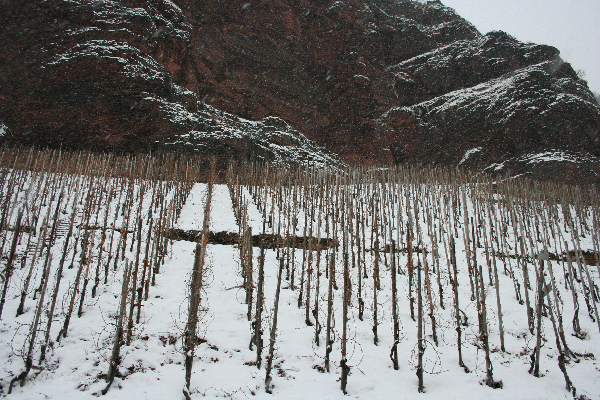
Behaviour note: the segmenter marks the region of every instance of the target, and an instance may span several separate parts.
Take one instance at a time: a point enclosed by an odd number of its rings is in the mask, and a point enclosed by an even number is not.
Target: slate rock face
[[[128,151],[146,151],[165,138],[195,130],[185,113],[196,113],[196,102],[199,98],[221,110],[249,119],[260,120],[269,116],[280,116],[309,138],[338,153],[346,160],[368,162],[392,161],[375,135],[375,118],[396,102],[387,65],[455,40],[478,35],[471,25],[444,7],[427,7],[411,1],[388,5],[395,14],[407,14],[407,18],[386,14],[382,8],[356,0],[341,2],[317,1],[240,1],[134,0],[122,1],[66,0],[32,1],[15,0],[0,3],[0,40],[9,51],[0,55],[0,118],[20,142],[41,145],[60,145],[70,148],[87,147]],[[161,108],[166,102],[181,110],[183,119],[164,119]]]
[[[40,145],[55,145],[60,142],[66,148],[116,149],[126,151],[147,150],[156,138],[167,132],[187,132],[176,124],[153,117],[159,112],[157,104],[148,99],[158,97],[177,104],[188,112],[194,112],[197,99],[194,93],[175,84],[172,73],[160,62],[164,47],[177,54],[177,49],[185,49],[189,36],[180,10],[170,2],[151,2],[75,1],[12,1],[1,3],[0,40],[8,50],[0,55],[0,116],[21,142]],[[177,65],[182,60],[174,60]]]
[[[182,153],[216,154],[225,158],[232,158],[239,161],[266,161],[277,164],[309,164],[322,167],[342,167],[343,163],[337,156],[326,151],[289,126],[288,122],[276,117],[268,117],[260,121],[249,121],[221,111],[203,103],[198,103],[198,111],[194,114],[190,114],[194,129],[185,134],[174,134],[154,143],[154,152],[169,151],[175,151]],[[162,112],[170,114],[176,118],[181,118],[181,112],[169,104],[161,106]]]
[[[406,103],[412,104],[419,99],[430,99],[457,90],[477,85],[521,68],[551,60],[558,60],[559,53],[557,49],[546,45],[525,44],[518,41],[501,31],[493,31],[474,40],[461,40],[402,62],[389,68],[395,77],[395,88],[397,93],[407,93]]]
[[[340,155],[345,161],[364,163],[394,162],[378,134],[375,119],[399,102],[393,89],[393,75],[387,70],[389,66],[455,41],[475,38],[480,35],[471,25],[451,10],[436,3],[429,6],[410,1],[373,1],[351,0],[340,1],[294,0],[260,1],[235,0],[223,2],[213,0],[201,2],[182,0],[180,4],[188,19],[195,22],[191,44],[197,68],[184,85],[204,94],[208,102],[218,108],[249,119],[261,119],[270,115],[278,115],[311,139]]]
[[[559,56],[558,50],[549,46],[520,43],[501,31],[484,35],[440,1],[419,2],[407,0],[148,0],[0,0],[0,41],[6,50],[0,53],[0,120],[3,124],[3,138],[21,143],[130,152],[171,149],[254,159],[310,159],[340,163],[334,152],[345,162],[366,164],[397,163],[458,164],[475,169],[502,172],[523,171],[544,179],[543,167],[519,160],[552,151],[571,155],[551,165],[566,172],[553,175],[575,177],[573,171],[587,171],[581,183],[600,183],[592,178],[600,152],[600,108],[584,81]],[[271,117],[280,118],[273,129]]]
[[[237,117],[215,110],[198,100],[198,94],[177,84],[177,78],[194,65],[187,62],[190,52],[191,26],[185,22],[181,9],[169,0],[143,1],[56,1],[18,1],[1,3],[0,41],[10,44],[0,58],[0,116],[3,123],[2,137],[20,143],[41,146],[133,152],[176,150],[228,157],[241,155],[253,161],[315,162],[326,165],[341,165],[339,158],[310,141],[287,125],[279,130],[268,129],[269,121],[242,123]]]
[[[528,174],[539,179],[552,179],[585,184],[598,184],[598,157],[600,153],[600,107],[584,81],[547,46],[524,45],[511,39],[502,59],[485,57],[481,44],[490,41],[485,37],[476,41],[449,45],[463,49],[458,52],[445,48],[426,56],[407,61],[395,67],[396,75],[418,88],[432,99],[408,106],[392,108],[380,120],[380,127],[386,136],[397,140],[390,146],[395,160],[442,165],[460,165],[496,173]],[[466,79],[461,78],[463,66],[474,64],[487,65],[494,64],[504,66],[498,70],[479,68],[484,76],[479,84],[465,88],[455,88]],[[566,157],[537,159],[536,154],[570,154]],[[514,71],[503,72],[508,64],[519,65]],[[438,74],[426,73],[437,68]],[[498,32],[487,36],[498,37]]]

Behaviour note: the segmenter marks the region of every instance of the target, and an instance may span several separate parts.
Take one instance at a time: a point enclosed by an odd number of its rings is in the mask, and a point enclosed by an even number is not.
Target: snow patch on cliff
[[[65,52],[54,57],[47,65],[57,65],[61,63],[66,62],[79,57],[93,57],[113,59],[124,65],[128,64],[129,60],[130,59],[121,57],[125,53],[133,53],[141,56],[140,50],[130,45],[126,42],[120,42],[112,40],[101,40],[97,39],[77,44],[69,49]]]
[[[2,122],[0,122],[0,139],[5,137],[9,130],[7,126]]]
[[[529,164],[535,164],[547,162],[558,162],[581,163],[584,157],[580,154],[572,154],[567,152],[561,151],[547,151],[545,152],[528,154],[520,158],[519,161],[525,162]]]
[[[491,172],[489,171],[497,172],[505,168],[505,162],[500,162],[502,163],[494,163],[490,165],[483,170],[485,172]]]
[[[161,112],[168,116],[169,121],[175,124],[183,124],[196,123],[200,120],[197,115],[193,113],[188,111],[182,104],[175,102],[171,102],[159,97],[147,97],[143,99],[151,102],[157,103]]]
[[[250,121],[219,110],[202,102],[198,102],[198,112],[192,113],[179,104],[149,96],[148,101],[158,102],[161,113],[166,113],[171,121],[180,125],[193,127],[185,134],[171,137],[164,144],[168,146],[175,147],[195,152],[217,153],[223,156],[234,155],[239,158],[246,158],[266,161],[274,163],[287,163],[310,164],[323,167],[344,165],[335,155],[320,147],[295,130],[285,121],[277,117],[267,117],[260,121]]]
[[[502,76],[471,87],[458,89],[427,101],[403,108],[408,112],[416,116],[423,117],[420,122],[426,124],[438,117],[444,119],[454,117],[459,110],[465,115],[474,114],[495,114],[497,124],[504,124],[516,118],[528,118],[533,114],[537,113],[541,116],[560,107],[566,109],[584,106],[598,107],[588,99],[571,93],[562,93],[553,89],[551,84],[544,88],[543,83],[549,75],[547,70],[551,67],[550,63],[541,63],[509,73]]]
[[[459,165],[460,165],[467,161],[470,156],[476,153],[481,151],[484,148],[480,147],[476,147],[478,148],[473,148],[466,151],[463,157],[459,163]]]

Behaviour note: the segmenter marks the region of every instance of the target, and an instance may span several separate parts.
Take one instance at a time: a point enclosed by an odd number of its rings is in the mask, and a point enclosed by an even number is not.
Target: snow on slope
[[[269,116],[260,121],[250,121],[219,110],[202,102],[197,102],[198,110],[195,114],[188,111],[178,103],[173,103],[159,97],[155,96],[144,100],[159,104],[161,112],[165,114],[167,119],[182,126],[187,126],[188,133],[178,135],[165,139],[164,144],[167,148],[196,153],[217,154],[221,157],[226,156],[239,160],[264,161],[276,164],[310,164],[322,167],[339,167],[343,165],[338,156],[319,146],[294,129],[285,121],[277,117]]]
[[[464,245],[461,237],[457,241],[461,306],[470,320],[463,333],[463,359],[472,372],[467,374],[458,365],[455,328],[451,312],[452,294],[446,270],[447,261],[442,253],[441,268],[446,309],[436,306],[435,313],[438,324],[439,348],[433,344],[429,323],[426,317],[427,336],[425,394],[417,394],[416,361],[416,324],[410,317],[407,295],[408,279],[406,275],[398,275],[401,338],[399,346],[400,371],[393,370],[389,355],[392,341],[389,271],[382,270],[379,303],[379,345],[373,345],[371,300],[373,278],[365,278],[365,320],[359,321],[356,308],[351,307],[348,397],[339,390],[341,317],[341,289],[334,293],[335,331],[331,373],[319,372],[325,351],[323,331],[320,346],[314,344],[315,327],[304,324],[305,310],[296,306],[298,291],[284,289],[281,294],[274,374],[274,396],[289,399],[345,399],[415,398],[424,399],[568,399],[573,397],[564,389],[564,380],[558,368],[552,327],[545,318],[541,379],[528,374],[530,352],[536,340],[528,331],[525,308],[515,300],[511,278],[499,273],[507,352],[500,352],[494,287],[486,287],[491,334],[490,339],[495,379],[503,381],[503,388],[494,390],[482,384],[485,377],[485,359],[478,340],[476,307],[470,296]],[[200,335],[205,341],[197,348],[191,384],[193,398],[271,399],[264,391],[264,369],[251,365],[257,355],[248,349],[252,325],[247,320],[239,268],[239,251],[236,246],[209,245],[207,256],[208,272],[202,297]],[[140,324],[135,326],[131,345],[122,347],[120,373],[107,396],[116,399],[181,399],[184,380],[184,371],[181,338],[187,316],[188,283],[194,258],[195,243],[175,241],[142,309]],[[102,378],[107,371],[114,329],[111,323],[118,308],[123,267],[115,271],[111,269],[107,285],[101,287],[97,298],[87,298],[81,318],[74,317],[67,337],[54,345],[41,369],[32,371],[24,387],[16,386],[10,397],[17,399],[76,399],[98,394],[106,384]],[[25,314],[13,319],[19,299],[18,284],[11,286],[0,326],[0,341],[5,344],[0,351],[0,383],[5,394],[11,377],[21,370],[23,362],[17,354],[23,346],[35,302],[29,297]],[[581,362],[568,364],[569,374],[579,393],[593,399],[600,397],[600,376],[595,358],[581,358]],[[211,217],[211,230],[238,231],[226,185],[215,185]],[[177,224],[181,228],[198,229],[202,223],[206,185],[194,184]],[[580,340],[570,336],[570,319],[566,317],[567,339],[572,350],[582,354],[599,352],[600,338],[596,326],[582,311],[579,318],[589,338]],[[267,346],[276,284],[277,263],[275,250],[266,250],[265,314],[264,337]],[[326,310],[326,284],[322,281],[318,308],[322,324]],[[65,269],[64,283],[59,299],[66,295],[76,269]],[[262,225],[261,214],[256,210],[250,212],[255,235]],[[565,316],[573,315],[569,294],[563,293],[563,312]],[[28,269],[16,268],[13,282],[22,282]],[[562,292],[563,283],[560,263],[552,262]],[[403,252],[398,259],[400,267],[406,269],[407,257]],[[336,278],[341,287],[341,265],[338,259]],[[591,238],[582,238],[584,249],[591,248]],[[510,236],[508,246],[516,247],[515,237]],[[486,259],[483,250],[478,249],[478,260]],[[296,260],[302,260],[302,250],[296,250]],[[128,249],[125,256],[131,260],[136,257]],[[357,271],[353,269],[350,273],[355,284]],[[372,265],[374,259],[368,254],[367,265]],[[499,259],[498,271],[504,270],[503,262]],[[255,261],[260,249],[254,248]],[[52,338],[57,337],[53,327]]]

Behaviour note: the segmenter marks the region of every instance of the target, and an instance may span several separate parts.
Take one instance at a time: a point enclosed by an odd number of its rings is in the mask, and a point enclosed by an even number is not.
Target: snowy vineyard
[[[237,164],[222,165],[174,155],[133,157],[11,149],[0,153],[1,215],[0,394],[19,399],[82,398],[91,395],[126,399],[227,398],[345,398],[511,398],[526,399],[599,398],[600,371],[595,358],[600,350],[599,288],[599,199],[597,191],[517,179],[496,180],[455,170],[416,168],[355,168],[346,170]]]

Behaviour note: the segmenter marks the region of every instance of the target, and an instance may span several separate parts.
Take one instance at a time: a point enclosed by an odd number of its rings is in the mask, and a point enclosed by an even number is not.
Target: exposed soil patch
[[[304,248],[305,241],[308,247],[312,246],[316,251],[320,247],[321,249],[338,247],[338,241],[330,238],[323,238],[319,239],[314,237],[291,236],[287,237],[281,235],[271,234],[263,235],[252,235],[252,242],[253,246],[260,246],[262,240],[264,240],[264,244],[266,248],[274,248],[286,246],[298,248]],[[169,239],[176,240],[182,240],[194,242],[200,242],[202,235],[201,230],[191,230],[171,229],[163,232],[163,235]],[[239,233],[231,232],[221,231],[223,232],[209,232],[208,243],[213,244],[233,245],[239,243]]]

